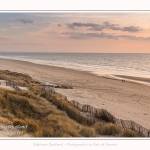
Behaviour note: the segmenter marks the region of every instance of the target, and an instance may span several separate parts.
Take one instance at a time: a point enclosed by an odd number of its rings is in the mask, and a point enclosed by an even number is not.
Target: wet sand
[[[115,79],[111,79],[104,77],[95,75],[91,73],[85,71],[81,71],[59,67],[50,66],[15,60],[0,59],[0,69],[8,70],[22,73],[26,73],[35,79],[44,82],[48,82],[54,84],[59,84],[73,87],[73,89],[56,89],[56,91],[66,96],[67,96],[68,100],[75,100],[81,102],[79,103],[88,104],[96,108],[101,108],[105,109],[117,118],[127,120],[132,120],[146,128],[150,130],[150,86],[145,85],[127,81],[123,82],[120,80]],[[139,80],[139,78],[133,78],[135,80]],[[146,80],[148,79],[143,79]]]
[[[137,77],[131,76],[118,75],[114,75],[114,76],[126,79],[130,79],[131,80],[143,82],[148,83],[150,83],[150,78]]]

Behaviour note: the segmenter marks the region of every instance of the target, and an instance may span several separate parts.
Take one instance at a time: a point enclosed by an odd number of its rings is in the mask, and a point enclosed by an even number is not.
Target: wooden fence
[[[150,137],[150,130],[145,128],[131,120],[125,120],[119,119],[115,117],[110,113],[107,110],[103,109],[98,109],[93,107],[89,105],[84,105],[74,100],[70,101],[69,101],[72,105],[80,111],[85,112],[86,112],[92,115],[96,118],[98,119],[102,119],[108,122],[114,123],[115,124],[119,126],[123,129],[130,129],[136,131],[146,137]],[[53,88],[48,87],[44,87],[46,88],[43,88],[44,92],[58,96],[62,98],[63,100],[67,100],[68,101],[66,96],[63,95],[53,90]]]
[[[19,85],[21,87],[25,87],[25,84],[23,83],[17,82],[10,80],[6,80],[6,86],[9,86],[13,88],[17,91],[20,91]],[[0,80],[0,86],[2,84]]]
[[[130,129],[138,132],[141,133],[146,137],[150,137],[150,130],[147,129],[138,124],[131,120],[126,120],[118,119],[109,113],[107,110],[103,109],[97,109],[89,105],[83,105],[78,102],[73,100],[74,101],[70,101],[74,107],[81,111],[90,113],[91,114],[97,118],[102,119],[104,119],[106,121],[111,122],[119,126],[123,129]]]

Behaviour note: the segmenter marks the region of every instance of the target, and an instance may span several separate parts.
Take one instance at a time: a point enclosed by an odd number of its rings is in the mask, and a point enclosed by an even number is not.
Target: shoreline
[[[114,79],[118,80],[122,80],[120,81],[124,80],[125,82],[129,82],[137,84],[142,84],[143,85],[150,86],[150,78],[136,76],[122,75],[118,75],[114,74],[114,75],[103,76],[109,79],[111,79],[116,80]]]
[[[71,69],[60,67],[50,66],[46,65],[36,64],[29,62],[15,60],[1,59],[0,57],[0,69],[13,71],[22,73],[27,74],[32,77],[32,78],[43,82],[47,82],[55,84],[67,85],[73,87],[73,89],[54,89],[58,92],[66,96],[69,101],[75,100],[83,104],[88,104],[96,108],[105,109],[117,118],[127,120],[132,120],[146,128],[150,130],[150,106],[149,102],[150,98],[150,87],[145,85],[129,82],[127,81],[122,84],[121,80],[115,79],[109,79],[105,77],[96,75],[90,72]]]
[[[21,60],[5,58],[0,58],[0,60],[5,60],[17,62],[22,62],[32,64],[45,66],[50,67],[55,67],[61,69],[61,68],[65,69],[78,71],[81,72],[85,72],[89,74],[93,74],[92,75],[106,78],[110,79],[123,80],[127,80],[125,81],[136,83],[145,85],[150,86],[150,78],[144,77],[140,76],[142,77],[137,76],[117,74],[98,74],[95,72],[91,70],[87,70],[84,68],[85,69],[77,68],[73,67],[73,68],[65,66],[53,65],[49,65],[37,63],[29,61]]]

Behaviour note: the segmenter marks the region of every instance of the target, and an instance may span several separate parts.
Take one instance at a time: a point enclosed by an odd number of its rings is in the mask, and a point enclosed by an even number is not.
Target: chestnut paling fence
[[[150,137],[150,130],[147,129],[138,124],[131,120],[126,120],[118,119],[109,113],[107,110],[103,109],[98,109],[93,107],[89,105],[83,105],[78,102],[73,100],[74,101],[70,101],[70,104],[71,102],[73,106],[81,111],[90,113],[91,114],[97,118],[99,119],[103,119],[109,122],[111,122],[119,126],[124,129],[129,129],[134,130],[138,132],[143,134],[144,136],[149,137]]]
[[[145,128],[131,120],[125,120],[119,119],[115,117],[110,113],[107,110],[103,109],[98,109],[93,107],[89,105],[84,105],[74,100],[70,101],[69,101],[72,105],[80,111],[89,113],[89,114],[93,115],[96,119],[100,119],[100,120],[102,119],[106,121],[111,122],[119,126],[123,129],[130,129],[138,132],[143,134],[146,137],[150,137],[150,130]],[[66,96],[63,95],[55,91],[51,88],[49,87],[45,87],[43,90],[47,93],[55,95],[60,97],[64,100],[67,100],[68,101]]]
[[[9,86],[13,88],[17,91],[21,91],[20,90],[18,86],[23,87],[25,87],[25,84],[20,82],[16,82],[11,80],[6,80],[5,83],[6,81],[6,86]],[[0,86],[2,84],[0,81]]]
[[[107,110],[103,109],[98,109],[93,107],[89,105],[84,105],[74,100],[70,101],[67,100],[67,97],[55,91],[54,90],[53,88],[46,86],[45,85],[42,89],[42,91],[38,91],[39,93],[44,92],[49,95],[55,95],[62,98],[62,99],[67,101],[73,105],[76,108],[80,111],[82,112],[86,112],[90,114],[96,118],[97,119],[102,119],[106,121],[111,122],[119,126],[123,129],[130,129],[138,132],[143,134],[146,137],[150,137],[150,130],[147,129],[138,124],[131,120],[125,120],[119,119],[115,117],[110,113]],[[6,82],[6,86],[10,86],[14,88],[14,89],[18,91],[18,86],[20,86],[24,87],[24,84],[18,82],[10,81],[12,80],[7,80]],[[91,124],[95,122],[92,117],[91,121],[87,120],[88,124]],[[62,103],[61,105],[59,101],[59,105],[63,107],[61,108],[65,108]]]
[[[67,99],[67,97],[59,93],[55,92],[52,88],[48,87],[44,87],[41,92],[42,94],[43,92],[45,96],[47,100],[48,100],[54,104],[59,108],[63,110],[65,110],[65,111],[69,117],[70,117],[80,123],[87,125],[92,125],[95,121],[95,119],[87,117],[88,116],[79,111],[76,111],[76,109],[72,109],[72,107],[68,107],[66,103],[65,104],[57,98],[55,97],[59,97],[64,100],[71,105],[72,105]]]
[[[25,87],[25,84],[22,83],[9,80],[6,80],[6,86],[9,86],[13,88],[17,91],[20,91],[20,88],[17,86],[24,87]]]

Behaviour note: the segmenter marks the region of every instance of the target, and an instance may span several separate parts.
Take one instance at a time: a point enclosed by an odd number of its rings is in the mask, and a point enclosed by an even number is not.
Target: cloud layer
[[[93,32],[89,33],[80,33],[68,32],[64,32],[60,34],[69,35],[69,38],[72,39],[83,39],[98,38],[102,38],[111,39],[118,40],[122,38],[124,39],[133,40],[142,41],[140,40],[149,41],[150,39],[150,37],[140,37],[132,35],[117,35],[105,33],[104,32],[98,33],[91,33]]]
[[[17,20],[24,24],[34,24],[36,23],[32,20],[20,19]]]
[[[10,39],[8,38],[6,38],[0,37],[0,41],[5,41]]]
[[[142,30],[140,27],[136,26],[126,26],[122,27],[117,24],[112,24],[106,21],[107,22],[104,22],[101,24],[87,23],[75,22],[71,24],[67,24],[67,28],[68,27],[72,29],[74,29],[78,27],[88,27],[88,30],[101,31],[105,29],[117,30],[129,32],[138,32]]]
[[[109,52],[113,51],[118,52],[122,51],[127,52],[133,51],[135,52],[139,51],[141,52],[145,51],[150,52],[150,25],[150,13],[104,13],[100,12],[100,13],[43,13],[12,13],[0,14],[0,50],[5,50],[12,51],[10,50],[18,51],[22,50],[23,51],[38,51],[59,51],[75,52],[79,51],[84,52],[84,51],[91,52],[91,51],[100,52],[106,50]]]

